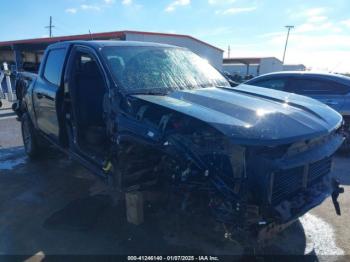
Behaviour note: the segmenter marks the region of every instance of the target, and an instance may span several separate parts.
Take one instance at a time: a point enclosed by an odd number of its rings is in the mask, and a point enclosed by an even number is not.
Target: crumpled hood
[[[340,125],[342,120],[342,116],[329,107],[313,99],[298,95],[269,89],[246,85],[241,85],[233,89],[229,88],[224,89],[220,88],[207,88],[184,91],[175,91],[166,96],[156,95],[134,95],[134,97],[180,112],[205,122],[212,126],[227,136],[232,138],[237,144],[272,145],[294,142],[319,136],[328,134]]]

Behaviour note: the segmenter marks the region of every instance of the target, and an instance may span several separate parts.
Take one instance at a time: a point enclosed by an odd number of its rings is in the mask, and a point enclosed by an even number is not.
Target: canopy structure
[[[151,32],[133,31],[125,30],[123,31],[119,31],[98,33],[86,34],[41,38],[7,41],[0,42],[0,62],[8,61],[8,63],[16,66],[17,70],[21,69],[24,63],[29,63],[36,64],[40,63],[44,51],[47,46],[53,43],[64,41],[77,40],[126,40],[147,41],[165,43],[187,47],[192,50],[192,47],[200,53],[209,54],[209,59],[212,58],[218,60],[217,63],[221,63],[223,50],[203,41],[188,35],[174,34]]]

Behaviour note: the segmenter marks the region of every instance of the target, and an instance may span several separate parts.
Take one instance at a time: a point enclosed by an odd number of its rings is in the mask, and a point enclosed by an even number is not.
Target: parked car
[[[326,73],[320,73],[297,71],[292,71],[290,72],[278,72],[262,75],[250,80],[246,81],[245,84],[253,85],[283,91],[290,92],[311,97],[324,103],[341,113],[345,121],[344,130],[344,134],[347,138],[345,147],[350,148],[350,77],[336,74]]]
[[[230,232],[248,232],[262,237],[282,229],[320,203],[333,193],[333,198],[338,214],[339,210],[336,197],[341,190],[336,181],[330,178],[331,163],[333,154],[343,142],[343,137],[338,132],[342,122],[342,116],[325,105],[308,97],[246,85],[241,87],[232,88],[222,75],[207,62],[186,49],[162,44],[121,41],[75,41],[53,44],[46,49],[38,75],[23,72],[22,79],[17,84],[18,101],[13,107],[21,122],[25,151],[31,157],[45,157],[44,147],[47,141],[55,145],[88,168],[120,193],[128,191],[158,190],[167,195],[175,194],[180,200],[180,206],[189,213],[202,207],[203,214],[207,211]]]

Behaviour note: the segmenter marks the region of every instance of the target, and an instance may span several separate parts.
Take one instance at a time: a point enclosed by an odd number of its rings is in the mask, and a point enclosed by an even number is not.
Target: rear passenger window
[[[295,93],[303,94],[308,95],[317,95],[328,94],[332,95],[341,94],[346,94],[348,91],[346,87],[338,83],[325,80],[302,79],[301,79],[296,79],[292,81],[291,82],[292,88]]]
[[[64,61],[65,57],[65,49],[54,49],[50,51],[49,51],[44,70],[44,78],[51,83],[58,86],[60,83],[61,75]]]
[[[286,83],[286,79],[269,79],[271,80],[267,80],[259,82],[253,83],[253,85],[269,88],[277,90],[281,90],[281,91],[285,90]]]

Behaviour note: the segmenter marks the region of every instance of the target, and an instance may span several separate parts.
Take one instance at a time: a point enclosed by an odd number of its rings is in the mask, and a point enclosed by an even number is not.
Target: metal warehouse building
[[[74,40],[106,40],[137,41],[154,42],[174,45],[187,48],[206,59],[215,67],[220,70],[222,69],[223,50],[193,37],[186,35],[160,33],[132,31],[119,31],[115,32],[110,32],[89,34],[77,35],[63,36],[48,38],[42,38],[21,40],[0,42],[0,63],[6,62],[13,66],[14,64],[19,71],[23,67],[29,68],[33,66],[33,71],[40,62],[44,51],[48,45],[56,42]]]
[[[256,76],[267,73],[279,71],[283,71],[283,62],[278,59],[274,57],[243,57],[241,58],[229,58],[223,59],[223,71],[227,72],[233,75],[247,76],[248,75]]]
[[[306,66],[302,64],[284,64],[283,66],[283,70],[286,71],[304,71],[306,70]]]

